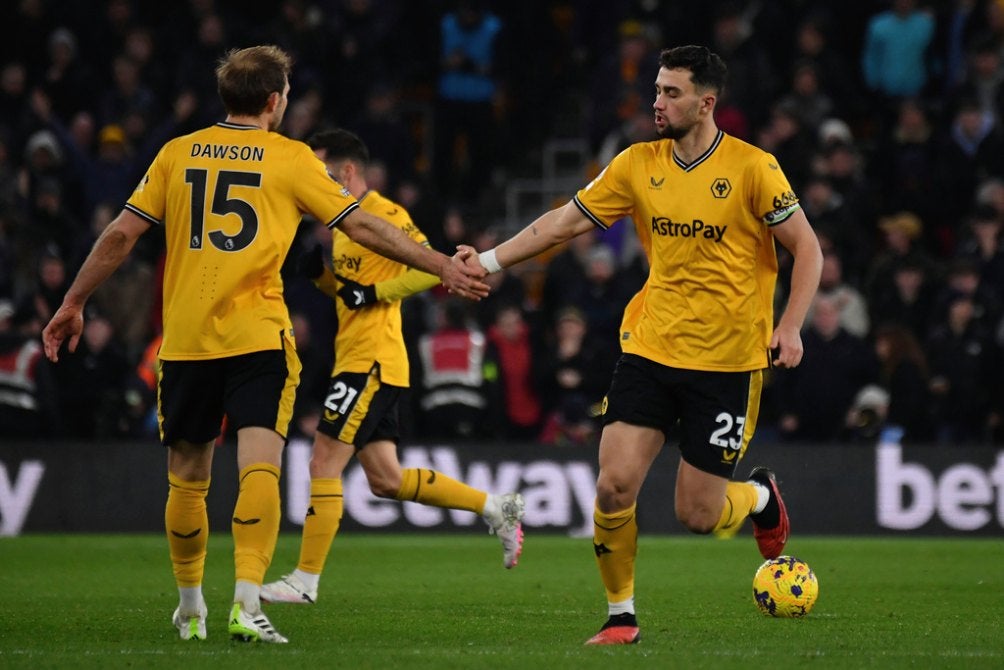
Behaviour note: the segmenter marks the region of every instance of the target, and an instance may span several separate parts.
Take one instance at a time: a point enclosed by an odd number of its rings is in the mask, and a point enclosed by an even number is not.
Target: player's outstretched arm
[[[123,210],[102,232],[67,292],[61,305],[43,331],[42,336],[45,353],[48,359],[56,363],[62,342],[69,340],[68,348],[71,353],[75,351],[83,328],[83,308],[94,290],[112,274],[126,258],[141,235],[148,229],[150,224],[144,219],[128,210]]]
[[[484,269],[464,266],[450,261],[450,257],[418,243],[397,227],[360,209],[356,209],[343,219],[341,227],[353,240],[382,255],[412,267],[438,276],[445,287],[452,292],[466,298],[479,299],[488,295],[489,286],[480,280],[485,274]]]
[[[547,212],[509,239],[501,243],[494,248],[477,254],[472,247],[465,245],[458,246],[458,253],[454,258],[454,263],[460,263],[473,268],[482,267],[489,273],[495,272],[535,256],[546,250],[592,229],[596,225],[570,200],[563,206]]]

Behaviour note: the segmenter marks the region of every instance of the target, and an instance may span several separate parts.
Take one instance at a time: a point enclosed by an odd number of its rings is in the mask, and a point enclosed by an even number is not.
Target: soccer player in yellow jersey
[[[227,114],[226,121],[165,143],[123,210],[101,235],[42,335],[46,354],[54,362],[64,340],[74,352],[83,327],[83,307],[91,294],[124,260],[140,235],[152,226],[163,226],[167,244],[158,407],[161,441],[167,448],[169,492],[165,512],[167,536],[180,602],[172,618],[182,640],[206,639],[206,608],[202,585],[209,528],[205,500],[209,488],[213,449],[224,415],[236,435],[240,484],[233,516],[236,584],[227,630],[236,639],[286,643],[260,609],[260,588],[275,547],[280,518],[279,469],[300,371],[279,272],[303,211],[391,258],[439,275],[446,286],[464,297],[486,296],[487,286],[465,274],[449,258],[415,242],[400,229],[362,210],[356,200],[331,178],[308,146],[278,134],[289,92],[290,57],[278,47],[260,46],[229,52],[216,69],[218,90]]]
[[[510,239],[476,257],[468,246],[464,262],[474,264],[475,257],[489,273],[517,263],[595,227],[604,228],[629,215],[651,265],[647,281],[625,308],[620,337],[622,351],[604,405],[594,526],[594,552],[608,600],[608,621],[588,644],[627,644],[640,639],[634,603],[637,495],[671,428],[679,423],[681,456],[676,477],[675,513],[684,526],[696,533],[733,530],[751,516],[760,553],[769,559],[782,553],[788,534],[788,518],[772,471],[755,467],[745,481],[731,481],[755,428],[764,368],[798,366],[804,352],[799,332],[819,281],[822,257],[817,238],[774,156],[721,132],[714,120],[715,105],[726,81],[726,67],[719,57],[702,46],[683,46],[661,52],[655,88],[654,117],[661,140],[634,144],[622,152],[566,205],[546,213]],[[777,271],[775,239],[793,254],[794,262],[787,304],[775,327],[772,307]]]
[[[305,520],[297,569],[262,588],[262,599],[267,602],[316,603],[320,575],[343,513],[342,474],[354,454],[359,458],[372,492],[380,497],[480,513],[502,542],[504,567],[515,567],[522,548],[523,499],[517,492],[493,496],[430,469],[402,468],[397,457],[398,427],[398,403],[409,382],[409,365],[402,332],[400,298],[440,283],[437,276],[413,270],[365,249],[337,229],[332,236],[332,259],[335,272],[324,267],[318,255],[307,272],[320,288],[336,300],[339,327],[335,342],[335,363],[312,448],[310,504]],[[403,207],[367,187],[364,171],[369,158],[367,146],[354,134],[341,128],[316,134],[307,141],[338,182],[342,183],[363,209],[388,220],[421,244],[429,244]]]

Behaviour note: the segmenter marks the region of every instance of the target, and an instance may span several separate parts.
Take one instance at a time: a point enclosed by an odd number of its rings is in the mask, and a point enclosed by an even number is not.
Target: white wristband
[[[489,274],[500,272],[503,268],[499,263],[496,257],[496,250],[493,248],[489,250],[482,252],[478,255],[478,259],[481,264]]]

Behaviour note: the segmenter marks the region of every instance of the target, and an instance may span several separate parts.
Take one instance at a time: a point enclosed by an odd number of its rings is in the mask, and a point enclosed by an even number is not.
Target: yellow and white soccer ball
[[[761,612],[769,616],[791,618],[803,617],[810,612],[818,596],[818,582],[813,572],[806,562],[792,556],[782,556],[765,562],[758,568],[753,579],[753,600]]]

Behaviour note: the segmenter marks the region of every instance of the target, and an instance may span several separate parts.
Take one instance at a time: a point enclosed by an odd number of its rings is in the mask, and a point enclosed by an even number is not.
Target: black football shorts
[[[634,354],[623,354],[616,366],[609,391],[603,402],[603,420],[605,424],[617,421],[659,429],[668,437],[679,433],[681,454],[686,462],[705,472],[730,478],[743,455],[755,429],[762,385],[762,371],[724,372],[691,370],[669,367]]]

